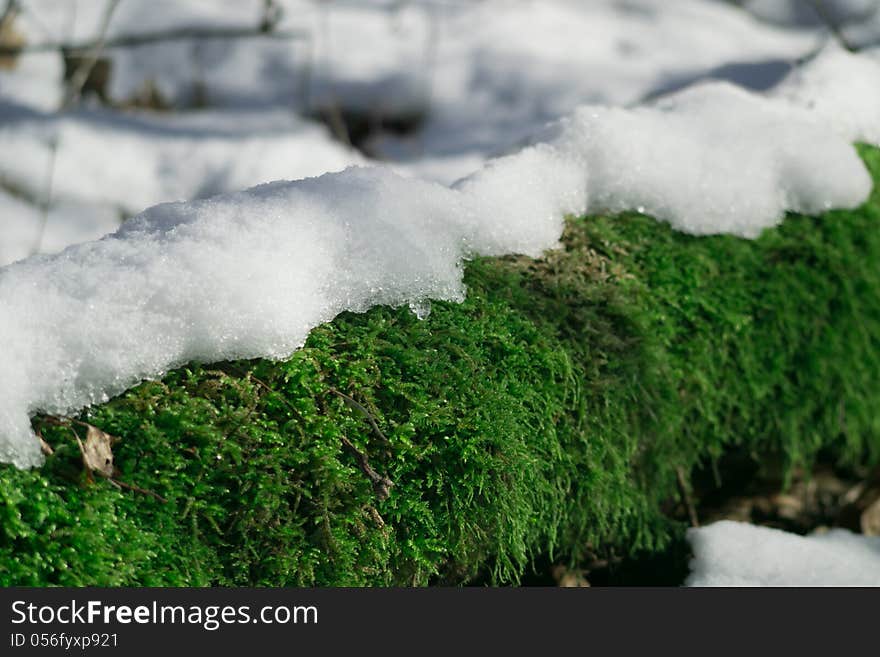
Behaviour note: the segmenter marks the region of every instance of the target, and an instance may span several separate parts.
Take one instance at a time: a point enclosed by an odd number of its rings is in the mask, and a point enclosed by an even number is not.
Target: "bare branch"
[[[108,0],[102,20],[98,38],[79,64],[71,77],[66,89],[64,98],[62,102],[62,110],[70,107],[79,99],[82,89],[99,58],[105,46],[107,31],[114,12],[121,0]]]
[[[844,49],[854,53],[857,49],[849,40],[844,33],[841,26],[835,21],[822,0],[811,0],[810,3],[819,18],[829,31],[834,38]]]
[[[700,526],[696,509],[690,494],[684,471],[681,466],[676,466],[676,477],[680,495],[688,514],[691,527],[698,527]]]
[[[374,491],[380,501],[387,499],[394,484],[388,477],[380,475],[373,469],[369,462],[367,455],[359,450],[347,437],[341,435],[341,440],[344,446],[356,457],[359,469],[372,483]]]
[[[18,0],[8,0],[2,16],[0,16],[0,25],[4,24],[8,20],[13,20],[18,13],[20,13],[20,4]]]
[[[106,39],[103,43],[103,49],[128,48],[171,41],[190,40],[261,38],[280,40],[293,40],[300,39],[307,40],[311,37],[308,32],[300,30],[276,30],[265,32],[260,27],[232,28],[182,27],[168,30],[122,35]],[[52,41],[26,45],[22,47],[0,47],[0,55],[59,51],[70,52],[88,52],[96,46],[97,42],[93,40],[79,43]]]

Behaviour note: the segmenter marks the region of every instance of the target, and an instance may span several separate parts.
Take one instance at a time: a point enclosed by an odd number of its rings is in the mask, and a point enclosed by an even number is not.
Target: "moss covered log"
[[[536,556],[577,561],[585,550],[658,551],[681,533],[682,524],[663,515],[664,502],[676,496],[676,471],[691,472],[735,448],[791,467],[810,464],[820,453],[847,464],[880,462],[880,194],[871,200],[856,211],[832,211],[821,217],[792,216],[753,242],[727,236],[692,238],[638,214],[571,219],[564,238],[565,248],[538,260],[514,257],[476,260],[467,266],[468,299],[462,304],[434,303],[429,318],[420,321],[407,309],[376,308],[365,314],[346,314],[313,332],[304,348],[283,362],[253,361],[186,366],[91,410],[78,418],[119,438],[114,448],[118,484],[85,473],[76,439],[83,425],[36,417],[33,424],[55,450],[42,469],[23,471],[0,465],[0,585],[352,585],[517,582]],[[880,150],[862,147],[862,156],[880,181]]]

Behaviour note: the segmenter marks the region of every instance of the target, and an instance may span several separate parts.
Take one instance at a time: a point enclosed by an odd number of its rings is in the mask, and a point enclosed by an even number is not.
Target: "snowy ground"
[[[58,112],[64,93],[64,63],[57,51],[26,54],[0,65],[0,265],[83,242],[58,254],[32,257],[0,269],[0,341],[8,350],[0,368],[0,460],[31,467],[41,460],[27,417],[38,410],[67,414],[189,360],[285,355],[300,345],[311,328],[347,309],[362,310],[378,303],[409,304],[421,312],[429,298],[460,299],[462,260],[477,254],[538,253],[557,244],[564,212],[635,209],[691,232],[755,236],[789,210],[811,212],[860,204],[872,184],[851,143],[880,143],[880,49],[880,2],[837,0],[826,17],[803,12],[794,0],[751,0],[744,9],[720,0],[504,0],[342,1],[284,0],[276,38],[181,39],[133,48],[110,47],[104,104],[88,97],[74,110]],[[263,1],[121,1],[107,26],[108,40],[177,28],[236,29],[259,25]],[[105,1],[24,0],[14,28],[27,44],[89,41],[100,33]],[[696,535],[695,582],[723,583],[711,577],[716,531]],[[354,116],[373,127],[355,151],[340,119]],[[175,111],[123,110],[148,91]],[[374,166],[239,191],[257,184],[337,172],[354,163]],[[205,199],[155,207],[124,224],[111,238],[91,242],[151,205]],[[84,306],[98,320],[87,325],[75,320]],[[838,43],[865,47],[858,56],[845,52]]]
[[[115,206],[129,216],[156,202],[202,197],[276,179],[292,179],[338,169],[359,160],[325,128],[301,117],[336,111],[359,112],[370,122],[420,119],[419,129],[403,135],[378,130],[364,144],[372,155],[392,162],[403,173],[449,183],[476,170],[488,157],[513,150],[543,125],[585,103],[627,106],[705,78],[726,79],[753,89],[769,88],[787,74],[797,60],[814,52],[827,37],[826,28],[785,13],[783,3],[754,2],[753,12],[776,21],[770,24],[726,3],[707,0],[594,0],[590,2],[505,0],[341,1],[284,0],[277,30],[290,38],[183,39],[132,48],[110,48],[107,53],[112,65],[105,92],[112,101],[123,104],[150,86],[174,107],[189,108],[197,101],[213,108],[208,111],[137,116],[87,105],[71,115],[53,116],[62,101],[64,64],[58,52],[36,52],[19,57],[12,68],[0,66],[0,151],[16,155],[0,159],[0,182],[36,205],[71,201]],[[186,2],[122,0],[108,24],[108,39],[185,27],[221,29],[256,27],[263,12],[263,0]],[[80,43],[97,38],[106,6],[104,0],[24,0],[14,28],[31,45],[57,41]],[[35,249],[50,250],[62,245],[53,221],[44,230],[2,232],[3,263]],[[72,242],[99,236],[95,222],[83,222],[81,231],[57,228]],[[47,182],[55,152],[51,191]]]

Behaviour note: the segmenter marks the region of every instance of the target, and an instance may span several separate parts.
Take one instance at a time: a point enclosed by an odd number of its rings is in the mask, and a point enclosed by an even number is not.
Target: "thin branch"
[[[39,428],[34,431],[39,440],[40,444],[41,452],[46,456],[51,456],[54,454],[54,450],[45,440]]]
[[[47,165],[46,180],[43,197],[40,203],[41,214],[37,234],[31,252],[32,255],[39,253],[41,249],[52,203],[54,179],[59,141],[57,132],[51,139],[49,143],[49,160]]]
[[[366,455],[355,447],[345,436],[341,436],[341,440],[344,446],[355,455],[360,469],[372,482],[375,493],[380,501],[388,498],[390,494],[390,490],[395,484],[387,477],[381,476],[372,468]]]
[[[0,25],[2,25],[8,20],[14,20],[15,16],[21,11],[19,0],[8,0],[4,11],[0,19]]]
[[[391,479],[376,472],[370,464],[367,455],[362,452],[345,436],[341,436],[341,441],[348,450],[353,453],[357,460],[359,468],[372,482],[375,493],[380,501],[387,499],[394,484]],[[367,409],[350,397],[331,387],[330,392],[338,396],[362,412],[368,417],[375,432],[387,443],[388,441]],[[299,411],[279,392],[275,390],[264,381],[249,372],[246,375],[251,377],[256,383],[275,395],[290,409],[300,422],[304,423],[304,419]]]
[[[133,484],[130,484],[118,479],[111,477],[106,477],[111,483],[121,488],[149,496],[162,503],[168,503],[168,500],[160,495],[150,490],[142,488]],[[103,477],[104,475],[98,471],[94,471]]]
[[[696,527],[700,526],[696,510],[688,488],[684,472],[679,465],[676,469],[676,474],[677,482],[682,501],[687,511],[691,526]]]
[[[264,0],[264,4],[263,13],[259,28],[261,32],[267,33],[275,30],[283,15],[283,9],[277,4],[276,0]]]
[[[849,40],[844,33],[841,26],[834,19],[828,11],[823,0],[810,0],[811,5],[821,21],[827,28],[831,34],[843,48],[850,52],[854,52],[858,49]]]
[[[102,20],[98,38],[88,52],[82,59],[71,77],[66,89],[64,98],[62,102],[62,110],[69,108],[79,99],[83,88],[105,47],[107,31],[114,12],[121,0],[108,0]]]
[[[353,408],[366,417],[377,437],[385,443],[390,445],[390,442],[381,430],[372,414],[364,406],[348,395],[334,388],[329,388],[329,392],[341,398],[348,406]]]
[[[184,40],[234,39],[251,38],[265,38],[279,40],[309,39],[309,33],[299,30],[277,30],[265,32],[259,27],[235,28],[217,28],[182,27],[168,30],[122,35],[105,39],[103,49],[130,48],[157,43]],[[59,51],[68,52],[87,52],[93,49],[98,42],[93,40],[78,43],[51,41],[17,47],[0,46],[0,55],[13,55],[17,54]]]

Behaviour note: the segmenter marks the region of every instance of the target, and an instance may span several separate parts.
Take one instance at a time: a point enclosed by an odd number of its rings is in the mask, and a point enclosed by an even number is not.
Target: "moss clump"
[[[420,322],[406,309],[376,308],[362,315],[346,314],[313,332],[304,348],[284,362],[249,361],[180,368],[158,382],[147,382],[79,418],[122,438],[114,448],[120,480],[160,495],[165,501],[84,477],[73,432],[79,429],[34,420],[56,452],[38,472],[0,467],[0,584],[333,585],[459,583],[481,576],[498,583],[515,582],[536,554],[576,560],[584,549],[659,550],[682,529],[662,514],[663,501],[675,495],[675,472],[711,462],[733,447],[792,466],[809,464],[821,449],[850,464],[880,461],[880,283],[880,200],[876,191],[870,202],[855,211],[835,211],[818,218],[794,216],[753,242],[729,237],[690,238],[638,214],[570,220],[563,249],[540,260],[509,258],[476,260],[467,267],[468,300],[460,305],[435,302],[430,318]],[[880,151],[863,147],[863,157],[880,180]]]

